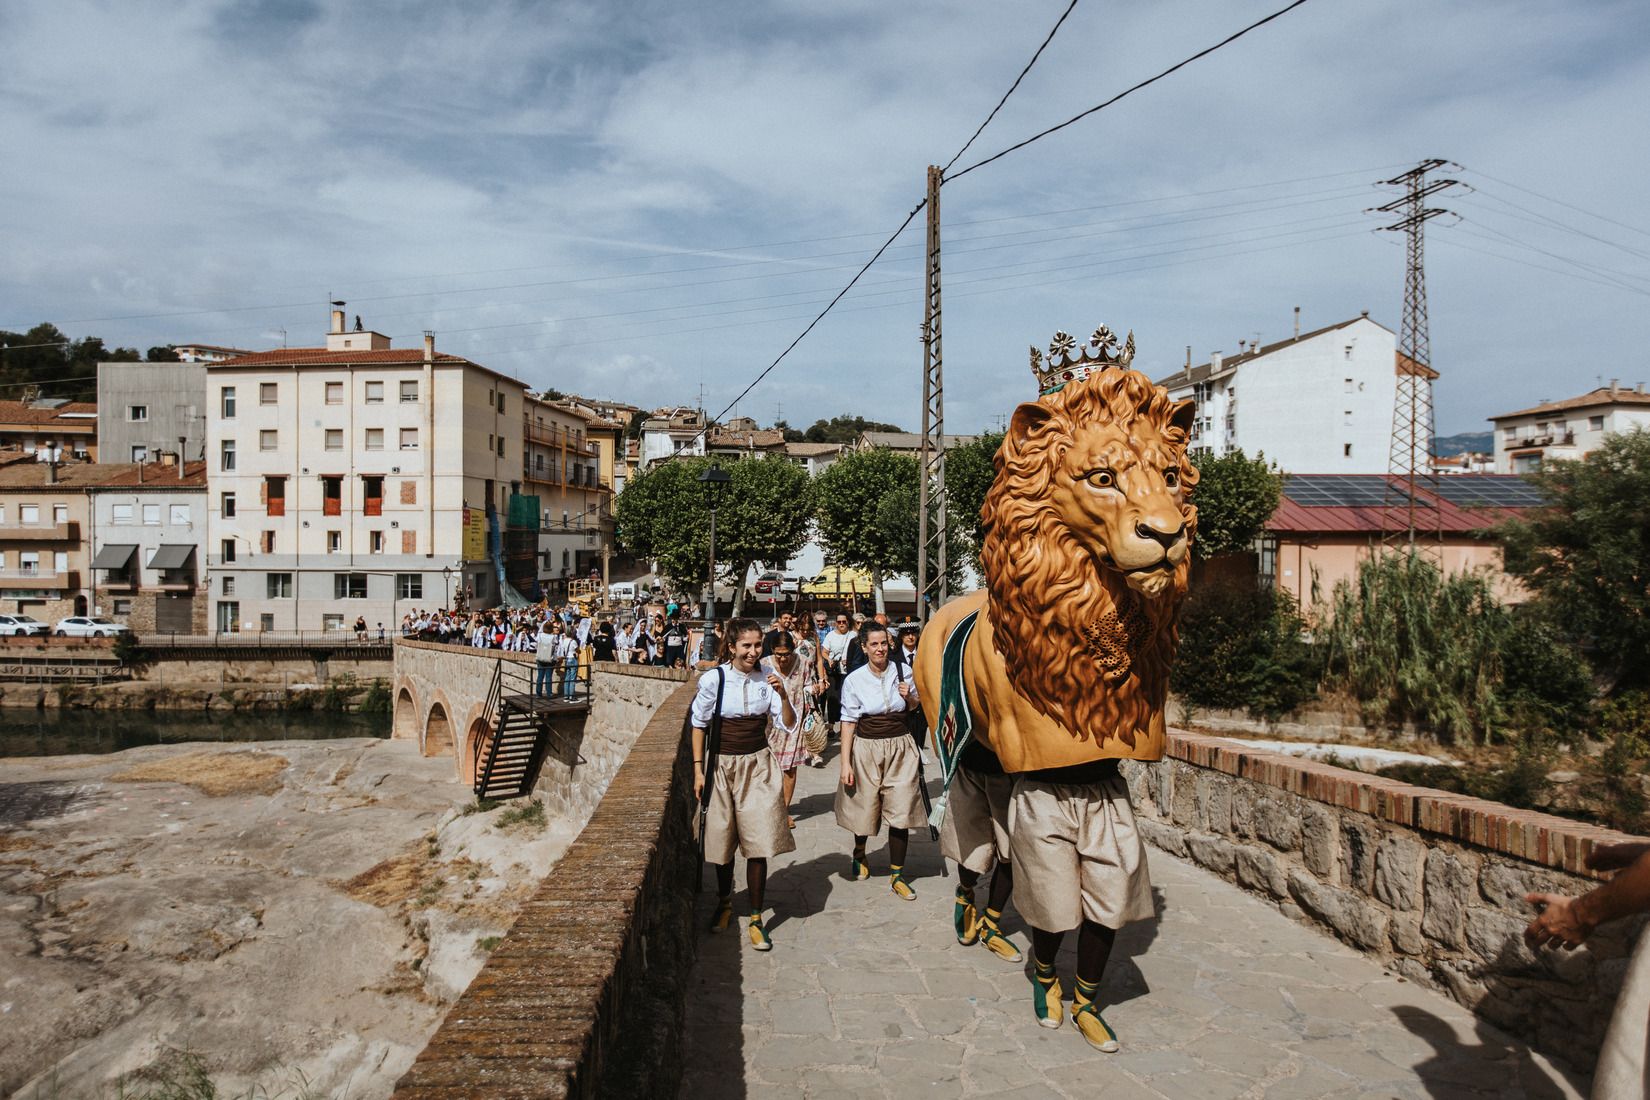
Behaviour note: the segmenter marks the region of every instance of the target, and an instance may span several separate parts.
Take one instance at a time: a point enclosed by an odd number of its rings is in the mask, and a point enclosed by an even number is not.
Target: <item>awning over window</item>
[[[149,568],[161,571],[180,569],[187,565],[195,552],[195,546],[186,544],[163,544],[155,552],[148,564]]]
[[[92,563],[92,569],[121,570],[125,568],[138,547],[132,544],[106,544],[97,553]]]

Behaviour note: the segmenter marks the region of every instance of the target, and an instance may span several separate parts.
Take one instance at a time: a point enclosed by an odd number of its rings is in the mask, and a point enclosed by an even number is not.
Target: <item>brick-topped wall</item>
[[[1129,766],[1127,773],[1144,837],[1276,902],[1288,916],[1318,924],[1413,979],[1438,987],[1475,1012],[1587,1070],[1593,1065],[1641,919],[1603,927],[1584,948],[1570,953],[1531,953],[1521,934],[1532,914],[1522,897],[1529,892],[1583,893],[1598,881],[1583,863],[1597,843],[1633,838],[1578,822],[1255,749],[1218,737],[1171,730],[1163,763]]]
[[[403,1100],[531,1097],[674,1096],[683,1058],[679,1049],[687,981],[695,950],[691,916],[698,870],[692,834],[691,755],[683,731],[693,692],[684,671],[597,665],[590,723],[642,728],[581,833],[521,911],[515,924],[398,1085],[394,1096]]]

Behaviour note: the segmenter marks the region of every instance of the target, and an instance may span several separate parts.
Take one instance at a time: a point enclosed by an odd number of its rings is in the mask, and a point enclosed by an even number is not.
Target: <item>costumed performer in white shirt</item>
[[[767,727],[771,717],[790,729],[797,725],[797,715],[778,675],[758,671],[764,633],[754,620],[738,619],[728,625],[727,662],[701,675],[691,713],[695,796],[700,797],[707,782],[712,784],[703,840],[704,859],[715,866],[719,900],[709,929],[714,933],[728,929],[732,919],[733,860],[736,850],[747,860],[748,937],[755,950],[766,951],[773,947],[762,923],[768,857],[795,850],[795,842],[787,822],[781,771],[768,744]],[[707,731],[720,714],[719,744],[709,777],[706,772]]]
[[[877,834],[885,822],[889,828],[890,890],[904,900],[914,900],[917,894],[903,876],[910,829],[927,825],[919,788],[920,749],[908,730],[904,714],[919,705],[916,683],[902,666],[891,661],[888,627],[871,620],[863,626],[859,639],[869,662],[849,673],[842,683],[842,725],[841,780],[835,801],[836,822],[854,836],[850,877],[859,881],[870,878],[865,849],[868,837]]]

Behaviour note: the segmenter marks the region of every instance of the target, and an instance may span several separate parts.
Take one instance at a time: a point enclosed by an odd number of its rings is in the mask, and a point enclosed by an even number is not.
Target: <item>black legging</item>
[[[907,853],[909,832],[907,828],[890,827],[888,848],[891,866],[904,866]],[[854,853],[863,859],[868,839],[868,836],[856,835],[854,839]]]
[[[1012,863],[998,862],[995,868],[989,894],[987,908],[999,913],[1003,911],[1011,895],[1013,882]],[[958,869],[959,880],[964,887],[972,891],[981,877],[981,874],[959,864]]]
[[[747,870],[747,885],[750,913],[760,913],[763,908],[767,870],[767,858],[754,858],[746,860]],[[731,860],[726,864],[715,865],[719,898],[725,900],[731,898],[734,866]]]
[[[1085,919],[1079,928],[1077,978],[1087,985],[1099,985],[1116,938],[1116,930]],[[1065,932],[1051,932],[1032,928],[1034,960],[1045,968],[1053,966]]]

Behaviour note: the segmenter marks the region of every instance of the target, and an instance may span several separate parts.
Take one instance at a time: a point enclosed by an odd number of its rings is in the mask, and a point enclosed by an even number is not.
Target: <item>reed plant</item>
[[[1395,724],[1411,722],[1445,739],[1491,740],[1500,734],[1504,716],[1498,692],[1502,677],[1502,649],[1511,623],[1486,574],[1479,572],[1446,575],[1422,554],[1411,552],[1376,555],[1361,564],[1355,579],[1336,584],[1320,637],[1325,647],[1326,685],[1346,691],[1364,706],[1366,718]]]

